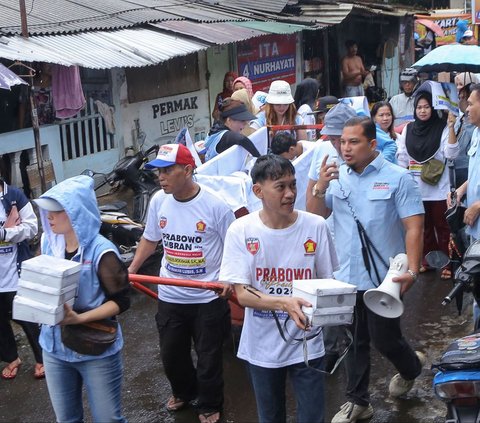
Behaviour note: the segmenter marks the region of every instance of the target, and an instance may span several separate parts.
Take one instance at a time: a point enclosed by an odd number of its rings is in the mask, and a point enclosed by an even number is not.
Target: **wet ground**
[[[371,385],[372,403],[376,412],[370,423],[381,423],[432,422],[444,414],[444,405],[434,397],[431,385],[432,381],[431,363],[440,356],[451,339],[467,334],[470,330],[471,314],[468,307],[462,316],[458,317],[454,306],[441,307],[441,300],[451,287],[451,282],[441,281],[433,271],[423,275],[405,298],[406,307],[403,319],[404,332],[415,348],[426,353],[428,362],[411,392],[404,398],[394,400],[388,397],[388,382],[395,372],[389,362],[374,353],[373,359]],[[171,415],[163,408],[170,392],[159,358],[158,338],[154,320],[156,309],[155,301],[138,292],[133,295],[132,308],[121,317],[125,338],[124,360],[125,368],[125,380],[123,392],[124,412],[130,422],[194,423],[199,421],[193,411],[189,409]],[[33,379],[33,358],[29,348],[19,332],[19,352],[24,364],[15,380],[10,381],[0,380],[0,422],[54,422],[54,416],[49,400],[45,382]],[[225,422],[234,423],[257,422],[255,402],[243,365],[234,355],[235,339],[234,335],[225,345],[224,357],[225,377]],[[327,377],[326,417],[328,422],[344,401],[344,373],[340,368],[336,375]],[[289,423],[295,421],[293,396],[289,394]]]

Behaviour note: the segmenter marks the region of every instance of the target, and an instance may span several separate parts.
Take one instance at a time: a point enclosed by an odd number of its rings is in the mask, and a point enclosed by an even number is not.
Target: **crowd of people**
[[[402,334],[399,318],[382,318],[364,304],[363,293],[380,285],[389,268],[389,258],[406,252],[409,270],[395,279],[403,296],[421,273],[430,270],[424,256],[435,249],[447,253],[450,233],[445,218],[451,184],[445,162],[454,161],[458,200],[466,195],[465,223],[473,240],[479,237],[480,198],[477,159],[480,119],[480,87],[469,73],[454,77],[459,94],[459,113],[438,113],[429,90],[420,90],[415,70],[407,69],[400,74],[401,93],[364,110],[333,96],[319,98],[319,82],[309,78],[298,84],[294,97],[287,81],[273,80],[262,104],[256,103],[250,80],[230,72],[225,77],[223,90],[215,99],[214,122],[202,150],[207,161],[237,144],[257,159],[250,171],[253,194],[261,201],[261,209],[237,219],[221,196],[195,180],[195,161],[190,150],[182,144],[162,144],[156,158],[145,165],[157,173],[162,189],[152,197],[144,233],[128,270],[120,260],[114,245],[99,234],[100,218],[91,177],[81,176],[62,181],[36,199],[44,231],[41,241],[41,253],[82,263],[81,280],[73,308],[67,305],[63,321],[53,326],[20,322],[36,355],[35,378],[45,377],[57,421],[83,421],[82,385],[85,389],[94,422],[125,421],[121,407],[123,337],[115,317],[130,308],[128,274],[135,273],[161,242],[164,248],[160,276],[178,280],[221,281],[223,288],[216,291],[165,285],[159,285],[157,323],[162,363],[172,391],[165,407],[173,413],[194,404],[200,423],[220,422],[224,405],[222,345],[230,329],[231,316],[227,300],[234,293],[245,314],[237,357],[244,359],[256,399],[259,422],[286,422],[286,378],[292,382],[298,422],[324,422],[324,374],[336,366],[333,347],[341,333],[335,328],[311,329],[301,307],[312,306],[306,300],[292,296],[292,278],[311,279],[333,278],[356,285],[357,293],[353,322],[348,328],[354,339],[345,359],[347,380],[346,401],[331,422],[348,423],[370,418],[374,413],[369,394],[371,344],[398,370],[387,386],[391,397],[403,396],[411,389],[425,362],[424,354],[412,348]],[[0,376],[5,379],[15,378],[21,365],[10,324],[13,297],[17,288],[22,243],[37,234],[37,220],[30,203],[19,190],[1,183],[0,228],[3,277],[0,281],[0,358],[7,363]],[[99,354],[80,352],[65,339],[64,327],[108,320],[116,326],[115,342]],[[356,43],[350,44],[342,67],[348,94],[364,95],[359,84],[368,73],[356,58]],[[248,135],[263,126],[315,124],[321,122],[323,129],[283,129],[272,134],[269,154],[261,155]],[[294,160],[312,148],[304,211],[295,209],[297,189]],[[286,342],[282,329],[290,318],[293,322],[288,335],[300,342]],[[452,275],[449,266],[442,269],[441,277],[448,280]],[[197,357],[192,359],[191,345]]]

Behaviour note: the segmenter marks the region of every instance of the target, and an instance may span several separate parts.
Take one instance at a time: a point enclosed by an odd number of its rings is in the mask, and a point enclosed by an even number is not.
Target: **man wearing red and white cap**
[[[156,159],[146,164],[146,168],[157,168],[162,189],[155,194],[150,203],[145,230],[132,263],[129,268],[129,273],[136,273],[143,262],[154,252],[158,242],[162,240],[164,249],[160,273],[160,277],[202,281],[217,281],[221,262],[226,231],[235,218],[227,204],[213,192],[195,182],[193,178],[195,163],[190,151],[181,144],[167,144],[160,147]],[[172,394],[166,406],[169,411],[177,411],[187,406],[191,400],[198,398],[197,409],[201,423],[214,423],[220,420],[223,404],[222,346],[230,321],[230,312],[227,302],[209,290],[159,285],[158,290],[159,301],[156,321],[160,337],[161,355],[166,375],[172,387]],[[191,344],[192,340],[198,359],[196,369],[191,358]],[[221,297],[228,295],[231,288],[226,284]]]

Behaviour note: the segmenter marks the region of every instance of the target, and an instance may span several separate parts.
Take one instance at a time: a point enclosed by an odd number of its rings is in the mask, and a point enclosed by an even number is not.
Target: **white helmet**
[[[416,69],[412,68],[408,67],[410,68],[405,68],[400,74],[400,82],[408,82],[410,81],[415,83],[415,85],[418,81],[417,74],[418,74]]]

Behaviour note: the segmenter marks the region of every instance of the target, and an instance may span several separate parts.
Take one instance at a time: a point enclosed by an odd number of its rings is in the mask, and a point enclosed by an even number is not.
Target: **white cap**
[[[42,198],[32,200],[37,204],[38,207],[47,211],[63,211],[64,209],[62,205],[57,201],[53,199],[49,198],[42,197]]]
[[[465,31],[462,37],[462,38],[469,37],[473,37],[473,31],[469,29]]]

